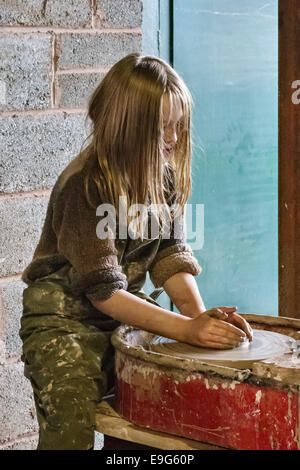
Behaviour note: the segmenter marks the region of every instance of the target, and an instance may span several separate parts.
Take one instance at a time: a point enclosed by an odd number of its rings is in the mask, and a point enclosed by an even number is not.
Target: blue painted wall
[[[170,43],[169,39],[170,35],[170,4],[169,0],[143,0],[143,14],[142,37],[142,53],[146,55],[154,55],[163,59],[170,63]]]
[[[278,315],[278,214],[277,210],[278,186],[277,105],[278,101],[277,0],[174,0],[174,67],[184,79],[192,93],[195,104],[193,118],[193,161],[192,165],[193,193],[189,203],[204,203],[204,246],[194,253],[204,269],[197,279],[200,292],[207,308],[226,305],[237,305],[239,311],[270,315]]]
[[[158,42],[159,20],[159,0],[143,0],[143,13],[142,36],[142,53],[145,55],[159,55],[158,46]]]
[[[143,0],[143,14],[142,37],[142,53],[145,55],[152,55],[160,57],[170,63],[170,41],[169,43],[170,31],[169,0]],[[164,291],[157,300],[162,307],[170,309],[171,305],[169,298]],[[149,294],[155,289],[150,279],[148,274],[143,290],[148,294]]]

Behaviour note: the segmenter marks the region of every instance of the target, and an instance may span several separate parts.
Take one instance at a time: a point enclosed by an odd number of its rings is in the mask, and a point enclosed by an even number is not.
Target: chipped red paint
[[[229,448],[244,450],[297,450],[299,446],[299,388],[294,390],[274,388],[267,386],[259,386],[226,378],[199,373],[188,373],[164,370],[152,364],[141,361],[117,351],[116,356],[116,408],[121,416],[137,425]]]

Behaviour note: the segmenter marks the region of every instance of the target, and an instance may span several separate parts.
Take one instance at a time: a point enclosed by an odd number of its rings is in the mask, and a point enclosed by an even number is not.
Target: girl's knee
[[[94,441],[95,427],[89,423],[73,420],[69,420],[57,427],[58,426],[53,427],[49,422],[45,422],[43,427],[40,428],[38,445],[37,450],[90,450],[94,445]]]
[[[70,449],[86,450],[92,447],[94,442],[95,419],[96,407],[102,398],[99,394],[99,386],[93,381],[85,378],[81,380],[77,379],[64,383],[53,383],[37,394],[35,398],[38,402],[38,408],[36,401],[37,415],[39,423],[40,439],[38,449],[42,450],[51,449]]]

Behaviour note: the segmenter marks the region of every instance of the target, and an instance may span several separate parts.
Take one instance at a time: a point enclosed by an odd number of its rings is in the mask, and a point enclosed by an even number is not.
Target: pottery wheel
[[[242,369],[251,368],[253,363],[255,362],[274,357],[290,352],[291,337],[270,331],[260,330],[254,330],[252,343],[247,338],[242,344],[235,348],[228,350],[223,350],[207,348],[201,348],[159,336],[154,337],[150,344],[150,350],[166,355],[182,358],[189,358],[199,360],[208,363]]]

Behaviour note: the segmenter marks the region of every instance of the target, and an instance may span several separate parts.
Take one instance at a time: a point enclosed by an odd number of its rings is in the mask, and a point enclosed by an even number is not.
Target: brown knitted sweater
[[[168,278],[178,272],[183,271],[196,275],[200,274],[202,270],[193,254],[191,247],[185,242],[183,233],[181,239],[162,240],[162,238],[143,241],[139,240],[99,239],[96,234],[96,227],[100,217],[96,215],[96,209],[91,208],[86,199],[84,188],[84,177],[87,165],[86,152],[81,152],[63,171],[58,178],[52,190],[40,239],[33,256],[31,263],[27,266],[22,275],[22,280],[30,286],[35,280],[45,277],[59,269],[64,265],[69,264],[71,269],[69,273],[73,294],[78,295],[85,295],[90,300],[103,300],[108,298],[120,289],[124,289],[134,293],[138,291],[143,285],[147,270],[155,287],[161,287]],[[99,198],[96,192],[91,197]]]

